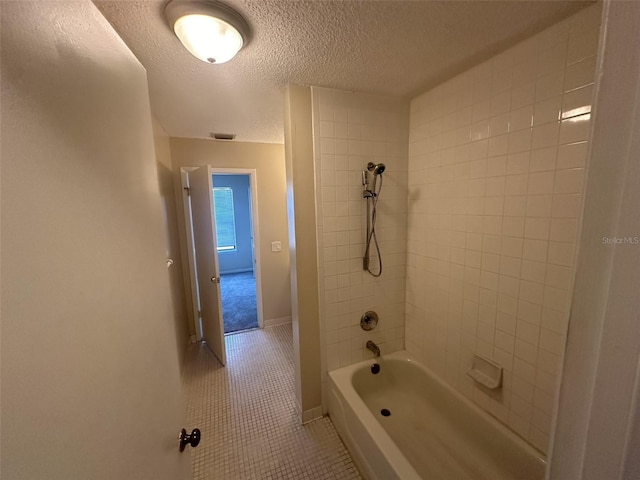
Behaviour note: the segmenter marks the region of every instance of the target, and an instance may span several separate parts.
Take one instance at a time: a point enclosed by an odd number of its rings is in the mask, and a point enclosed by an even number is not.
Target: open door
[[[200,301],[203,336],[207,344],[222,365],[226,365],[226,352],[224,340],[224,330],[220,298],[220,279],[216,247],[215,220],[214,216],[212,172],[210,166],[203,166],[189,173],[189,188],[192,210],[192,216],[195,252],[195,265]]]
[[[2,334],[0,479],[78,479],[105,480],[124,479],[183,480],[192,479],[190,452],[179,452],[178,437],[180,429],[200,426],[185,424],[174,311],[166,260],[167,248],[152,131],[146,71],[92,2],[36,2],[1,2],[0,28],[2,32],[1,112],[2,138],[1,298]]]

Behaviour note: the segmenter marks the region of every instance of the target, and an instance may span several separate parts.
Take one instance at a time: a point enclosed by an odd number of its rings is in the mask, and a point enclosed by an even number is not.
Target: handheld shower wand
[[[383,163],[376,164],[369,162],[367,166],[367,170],[362,172],[364,189],[363,196],[366,200],[367,209],[366,216],[367,225],[366,228],[366,244],[365,253],[363,257],[363,269],[367,271],[375,277],[381,276],[382,272],[382,260],[375,230],[375,226],[377,213],[377,203],[382,187],[382,174],[386,168]],[[371,240],[373,240],[378,258],[379,267],[377,274],[370,270],[370,260],[369,251],[370,253]],[[369,180],[368,178],[369,172],[373,173],[372,189],[368,189]],[[380,177],[379,188],[376,190],[378,176]]]
[[[372,171],[375,177],[376,176],[381,175],[385,170],[386,167],[384,163],[374,164],[370,161],[367,166],[368,171]]]

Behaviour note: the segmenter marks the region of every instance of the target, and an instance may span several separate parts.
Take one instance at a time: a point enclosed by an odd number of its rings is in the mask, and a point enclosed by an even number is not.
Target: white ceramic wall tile
[[[316,174],[316,187],[318,246],[319,257],[321,326],[323,330],[324,372],[359,361],[373,354],[364,348],[367,340],[373,340],[385,354],[404,348],[405,326],[405,296],[407,228],[408,103],[397,99],[312,87]],[[382,192],[379,198],[376,228],[384,265],[382,277],[375,278],[361,269],[365,245],[366,205],[362,195],[361,175],[368,162],[385,163]],[[360,317],[367,309],[379,313],[379,325],[373,332],[365,332],[359,328]],[[425,152],[420,145],[413,145],[416,163],[422,163]],[[488,136],[488,121],[475,127],[474,135]],[[440,170],[438,180],[444,181],[451,176],[453,171]],[[377,268],[377,257],[372,245],[372,270]],[[423,127],[437,131],[438,126],[425,122]],[[455,129],[456,115],[446,121]],[[467,129],[467,142],[471,132]]]
[[[578,88],[593,84],[593,72],[595,71],[596,59],[595,55],[568,66],[565,71],[564,88],[565,93]]]
[[[445,380],[541,450],[547,449],[559,364],[563,352],[574,269],[589,130],[600,13],[600,5],[592,6],[411,101],[409,131],[406,302],[405,347],[441,374]],[[474,352],[486,354],[506,368],[502,395],[490,397],[471,384],[465,374]]]

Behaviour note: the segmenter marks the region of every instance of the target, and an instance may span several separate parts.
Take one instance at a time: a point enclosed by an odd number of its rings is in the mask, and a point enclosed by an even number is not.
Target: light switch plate
[[[275,241],[271,243],[271,248],[272,252],[281,252],[282,248],[282,245],[280,241]]]

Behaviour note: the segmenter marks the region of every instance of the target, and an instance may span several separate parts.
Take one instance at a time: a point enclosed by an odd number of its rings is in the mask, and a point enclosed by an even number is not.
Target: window
[[[218,252],[236,251],[236,230],[233,203],[233,190],[228,187],[213,187],[215,214],[217,248]]]

